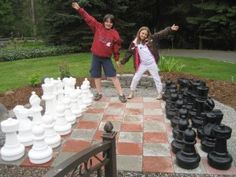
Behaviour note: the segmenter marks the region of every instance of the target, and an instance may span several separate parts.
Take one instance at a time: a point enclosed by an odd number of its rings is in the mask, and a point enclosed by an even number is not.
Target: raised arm
[[[171,27],[168,27],[158,32],[153,34],[152,37],[156,39],[162,39],[167,37],[170,33],[174,31],[178,31],[179,27],[180,26],[176,26],[174,23]]]
[[[92,30],[93,32],[95,31],[97,26],[100,25],[101,25],[94,17],[89,14],[82,8],[81,8],[77,2],[73,2],[72,4],[72,8],[74,8],[77,12],[85,21]]]

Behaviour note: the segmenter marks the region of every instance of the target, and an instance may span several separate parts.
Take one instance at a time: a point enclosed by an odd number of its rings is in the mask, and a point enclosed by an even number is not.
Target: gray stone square
[[[119,137],[119,142],[125,142],[138,143],[142,143],[143,141],[143,133],[141,132],[120,132]]]
[[[143,148],[143,155],[146,156],[171,156],[170,150],[170,146],[169,144],[159,143],[144,143]]]
[[[143,122],[143,116],[141,115],[125,115],[124,118],[125,123],[126,121],[129,122]]]
[[[159,121],[147,121],[149,122],[144,122],[144,132],[166,132],[166,128],[164,123]]]
[[[126,109],[127,108],[131,109],[129,108],[134,109],[143,109],[144,105],[143,107],[143,103],[129,103],[129,101],[126,105]]]
[[[157,109],[144,109],[144,115],[163,115],[163,112],[161,108]]]
[[[124,109],[122,108],[115,108],[109,107],[105,110],[105,114],[108,115],[123,115],[124,113]]]
[[[94,121],[98,122],[102,120],[102,118],[103,114],[101,113],[83,113],[83,114],[80,119],[81,120],[90,121]]]
[[[142,169],[142,156],[135,156],[121,155],[117,155],[117,170],[124,171],[140,171],[141,173]]]
[[[95,130],[87,129],[76,129],[78,130],[74,130],[72,133],[71,137],[72,139],[76,139],[88,141],[91,141],[95,133]]]

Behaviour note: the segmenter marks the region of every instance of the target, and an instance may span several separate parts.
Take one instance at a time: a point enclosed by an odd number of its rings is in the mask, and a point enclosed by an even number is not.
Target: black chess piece
[[[210,152],[215,148],[216,139],[213,133],[213,128],[221,123],[223,116],[222,112],[219,110],[213,110],[213,111],[206,114],[207,123],[203,128],[203,135],[204,135],[201,141],[201,146],[202,150],[209,153]]]
[[[186,122],[180,121],[180,123],[178,123],[178,127],[175,137],[175,139],[171,142],[172,152],[176,154],[176,153],[182,149],[184,144],[183,141],[183,136],[184,132],[187,128],[188,124],[184,123]]]
[[[177,152],[176,157],[176,161],[179,166],[185,169],[193,169],[198,167],[200,161],[200,157],[196,150],[194,146],[196,143],[196,134],[194,130],[190,127],[184,131],[184,139],[183,141],[184,145],[182,150]]]
[[[222,124],[220,125],[218,125],[213,128],[213,133],[216,139],[215,149],[208,154],[208,157],[207,155],[209,165],[216,169],[225,170],[229,169],[233,160],[231,155],[228,153],[227,148],[227,139],[229,139],[231,137],[232,129],[229,127]]]

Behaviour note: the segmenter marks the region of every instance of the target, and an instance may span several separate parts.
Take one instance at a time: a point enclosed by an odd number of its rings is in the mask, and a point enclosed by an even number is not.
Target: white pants
[[[148,70],[153,78],[155,83],[156,88],[158,93],[161,93],[162,91],[162,85],[158,71],[158,69],[156,64],[155,62],[149,65],[144,65],[140,63],[139,67],[134,76],[132,80],[131,85],[130,87],[131,91],[135,91],[139,81],[140,81],[141,78],[144,73],[144,72]]]

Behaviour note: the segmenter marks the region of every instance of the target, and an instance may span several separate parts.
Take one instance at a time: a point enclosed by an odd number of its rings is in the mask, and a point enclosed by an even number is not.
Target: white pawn
[[[43,126],[45,130],[45,139],[44,139],[47,144],[52,148],[54,148],[58,147],[61,143],[61,138],[59,134],[54,130],[54,127],[55,123],[51,116],[46,112],[42,119],[43,121]]]
[[[76,121],[76,116],[72,113],[71,109],[70,105],[71,106],[70,104],[71,102],[69,98],[67,97],[64,98],[65,112],[65,117],[66,119],[71,125],[75,123]]]
[[[81,85],[82,97],[83,103],[87,106],[91,105],[92,104],[92,100],[90,96],[89,98],[89,90],[87,86],[88,85],[83,84]]]
[[[78,106],[77,101],[78,93],[76,88],[72,93],[71,91],[70,97],[71,103],[70,107],[72,112],[76,117],[76,118],[81,117],[82,113],[81,115],[82,111],[80,106]]]
[[[31,115],[33,118],[33,124],[38,125],[40,125],[42,122],[42,117],[41,112],[43,108],[40,106],[40,102],[41,100],[35,92],[33,91],[31,96],[29,100],[29,101],[31,105],[30,111]]]
[[[87,86],[88,90],[88,94],[91,99],[93,99],[93,95],[90,89],[91,88],[90,83],[86,77],[85,80],[84,79],[83,84],[85,84]]]
[[[54,128],[58,134],[63,135],[69,134],[71,131],[71,125],[65,118],[65,108],[63,104],[61,103],[59,103],[56,108],[57,114],[55,115],[57,115],[56,119],[56,123],[54,127]]]
[[[47,162],[51,160],[52,158],[52,148],[46,144],[46,142],[44,140],[45,136],[44,133],[44,129],[42,127],[38,126],[34,126],[32,130],[34,137],[34,141],[32,149],[31,148],[28,154],[30,162],[36,164],[42,164]]]
[[[23,144],[19,143],[19,142],[17,139],[16,131],[18,130],[19,122],[20,121],[10,118],[8,118],[8,119],[1,122],[1,126],[2,132],[6,133],[6,138],[4,146],[2,147],[0,152],[1,156],[4,161],[12,161],[17,160],[24,156],[25,148]]]
[[[87,109],[87,107],[84,103],[82,97],[82,92],[78,86],[77,86],[76,90],[77,94],[77,106],[79,110],[80,108],[82,112],[85,112]]]
[[[15,114],[19,123],[18,133],[17,137],[20,142],[21,143],[25,146],[29,146],[33,144],[32,124],[31,120],[28,119],[28,109],[24,108],[25,107],[21,105],[17,105],[13,110],[13,111]]]

